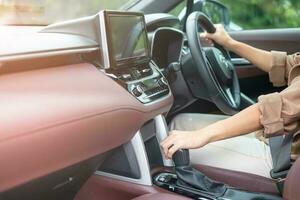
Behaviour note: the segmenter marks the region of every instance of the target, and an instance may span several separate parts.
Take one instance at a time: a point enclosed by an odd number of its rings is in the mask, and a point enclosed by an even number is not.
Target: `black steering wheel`
[[[209,33],[214,33],[216,29],[213,24],[210,20],[204,13],[200,12],[194,12],[189,15],[186,24],[186,32],[191,54],[194,60],[199,76],[203,81],[208,91],[209,97],[214,104],[222,111],[227,114],[232,115],[240,110],[240,90],[238,78],[235,68],[231,61],[229,53],[226,49],[219,45],[215,43],[214,47],[202,47],[199,36],[198,30],[200,28],[205,30]]]

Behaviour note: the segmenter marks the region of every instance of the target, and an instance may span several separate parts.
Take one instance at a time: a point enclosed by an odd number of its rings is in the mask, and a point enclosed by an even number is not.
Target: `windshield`
[[[27,25],[47,25],[56,22],[92,15],[103,9],[120,10],[125,10],[136,3],[141,0],[0,0],[0,24]]]

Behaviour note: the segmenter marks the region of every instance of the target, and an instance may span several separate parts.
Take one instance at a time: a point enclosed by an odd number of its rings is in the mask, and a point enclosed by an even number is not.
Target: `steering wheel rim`
[[[222,111],[227,114],[232,115],[236,113],[240,110],[240,90],[238,78],[235,68],[231,61],[229,54],[227,50],[221,46],[217,44],[215,45],[219,51],[215,49],[211,48],[213,53],[210,52],[210,57],[207,56],[205,51],[200,42],[198,30],[198,26],[200,25],[202,29],[206,30],[209,33],[214,33],[216,30],[213,24],[210,20],[204,13],[200,12],[194,12],[189,15],[186,24],[186,33],[191,53],[198,71],[200,77],[203,81],[208,91],[211,101]],[[219,76],[227,80],[229,86],[225,85],[223,81],[220,81]],[[222,56],[220,55],[220,51],[224,55]],[[214,67],[219,70],[216,71]],[[220,60],[221,57],[221,63]]]

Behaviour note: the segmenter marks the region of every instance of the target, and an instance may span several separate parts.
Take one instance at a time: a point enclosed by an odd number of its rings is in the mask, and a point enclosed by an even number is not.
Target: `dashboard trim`
[[[116,179],[118,180],[125,181],[138,184],[150,186],[152,185],[152,177],[150,172],[150,168],[147,155],[142,137],[140,131],[138,131],[128,144],[124,144],[126,145],[130,145],[134,148],[134,152],[137,158],[138,166],[141,173],[140,179],[136,179],[118,175],[113,174],[101,171],[96,171],[95,174],[101,176],[103,176]]]
[[[23,54],[15,55],[4,56],[0,57],[0,63],[2,62],[15,61],[19,60],[32,59],[46,57],[61,55],[74,54],[84,53],[88,53],[99,50],[99,47],[91,47],[89,48],[71,49],[61,50],[44,52],[34,53]]]
[[[99,17],[100,27],[101,39],[100,37],[102,50],[103,60],[103,64],[104,64],[103,68],[105,69],[109,69],[110,67],[109,51],[107,38],[106,27],[104,16],[104,11],[100,11],[102,12],[99,12]]]

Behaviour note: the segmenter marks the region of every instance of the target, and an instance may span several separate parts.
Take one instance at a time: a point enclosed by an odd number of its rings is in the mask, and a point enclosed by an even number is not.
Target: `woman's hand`
[[[191,132],[185,131],[172,131],[169,136],[160,143],[160,144],[164,151],[166,158],[171,159],[173,154],[178,150],[181,149],[193,149],[202,147],[209,143],[209,139],[208,135],[199,133],[199,131],[195,132],[189,131]]]
[[[215,25],[216,29],[216,32],[212,34],[210,33],[204,32],[200,34],[200,37],[205,38],[205,39],[209,44],[213,44],[213,40],[214,41],[220,45],[225,47],[229,47],[231,41],[233,41],[233,40],[228,34],[225,30],[223,26],[224,25],[218,24]]]

